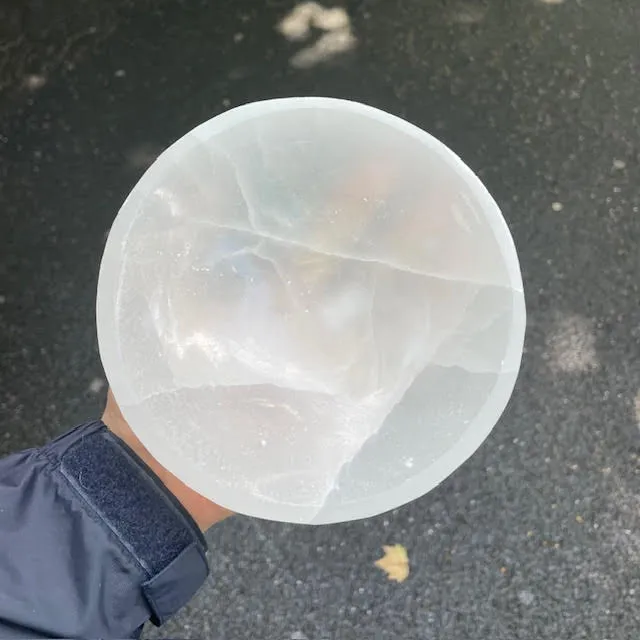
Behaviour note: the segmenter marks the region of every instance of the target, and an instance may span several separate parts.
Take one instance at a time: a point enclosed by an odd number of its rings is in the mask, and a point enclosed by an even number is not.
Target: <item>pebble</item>
[[[100,378],[94,378],[89,385],[89,391],[96,394],[100,392],[104,387],[106,383],[104,379]]]

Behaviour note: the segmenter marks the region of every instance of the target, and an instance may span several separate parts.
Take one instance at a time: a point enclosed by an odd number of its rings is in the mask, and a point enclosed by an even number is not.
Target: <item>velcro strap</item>
[[[82,425],[49,445],[47,454],[60,460],[60,470],[101,520],[135,558],[149,577],[141,586],[153,613],[151,619],[154,624],[162,624],[193,596],[208,574],[205,540],[192,518],[149,468],[126,444],[109,432],[100,421]]]

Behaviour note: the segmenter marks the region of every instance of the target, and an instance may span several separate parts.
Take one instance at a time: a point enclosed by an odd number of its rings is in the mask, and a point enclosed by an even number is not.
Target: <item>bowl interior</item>
[[[300,522],[326,522],[359,518],[390,509],[431,489],[470,455],[488,434],[508,400],[519,368],[524,328],[524,302],[517,258],[509,232],[494,201],[471,171],[441,143],[410,124],[364,105],[332,99],[286,99],[248,105],[225,113],[196,128],[163,153],[135,187],[115,220],[103,257],[98,290],[98,335],[105,371],[127,420],[157,460],[200,493],[234,510],[271,519]]]

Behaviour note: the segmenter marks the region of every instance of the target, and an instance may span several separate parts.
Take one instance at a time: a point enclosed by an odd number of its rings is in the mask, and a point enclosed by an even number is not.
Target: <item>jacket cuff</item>
[[[44,453],[58,465],[61,472],[89,506],[100,523],[106,526],[148,577],[140,586],[151,611],[150,619],[156,625],[162,624],[191,599],[208,575],[205,540],[193,519],[153,472],[126,444],[110,432],[100,420],[81,425],[45,447]]]

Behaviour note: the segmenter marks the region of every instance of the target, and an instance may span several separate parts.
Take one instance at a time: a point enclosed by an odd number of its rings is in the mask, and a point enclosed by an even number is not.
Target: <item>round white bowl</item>
[[[100,352],[109,383],[131,428],[160,463],[199,493],[234,511],[278,521],[325,523],[363,518],[394,508],[429,491],[463,463],[485,439],[503,411],[515,383],[523,348],[525,308],[518,260],[510,233],[494,200],[471,170],[439,140],[401,119],[362,104],[329,98],[292,98],[253,103],[226,112],[193,129],[164,152],[136,184],[113,223],[101,265],[97,299],[97,323]]]

